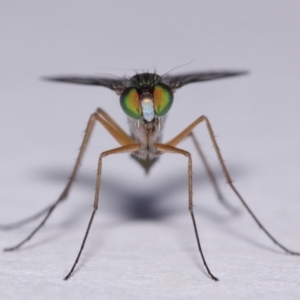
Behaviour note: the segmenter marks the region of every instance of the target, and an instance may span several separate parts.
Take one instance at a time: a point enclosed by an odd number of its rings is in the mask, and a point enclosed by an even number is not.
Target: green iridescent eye
[[[135,119],[139,119],[142,115],[142,110],[138,93],[136,89],[134,88],[127,88],[122,94],[120,98],[120,103],[123,110],[128,116]]]
[[[173,101],[173,94],[172,90],[166,85],[161,83],[156,85],[155,85],[153,93],[154,104],[154,108],[156,115],[161,116],[165,115],[168,112],[172,105]]]

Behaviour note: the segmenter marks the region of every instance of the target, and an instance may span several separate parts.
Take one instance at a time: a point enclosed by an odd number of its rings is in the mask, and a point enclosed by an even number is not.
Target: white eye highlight
[[[146,97],[141,100],[142,111],[144,119],[149,122],[153,120],[155,115],[154,110],[153,104],[153,100],[149,97]]]

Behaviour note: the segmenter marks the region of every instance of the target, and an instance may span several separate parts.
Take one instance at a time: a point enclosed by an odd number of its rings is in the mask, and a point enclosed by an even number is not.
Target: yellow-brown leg
[[[114,149],[109,150],[102,153],[99,158],[98,165],[97,174],[95,195],[93,209],[87,228],[81,245],[80,249],[73,265],[70,271],[64,279],[67,281],[73,272],[78,262],[84,247],[94,218],[96,212],[98,207],[99,198],[100,186],[101,179],[102,165],[102,161],[103,157],[114,154],[122,153],[127,152],[131,152],[131,153],[139,149],[140,145],[136,143],[132,144],[131,144]]]
[[[217,181],[213,172],[200,146],[200,145],[193,132],[189,132],[191,133],[188,135],[189,138],[190,136],[200,157],[203,163],[207,173],[216,193],[217,197],[221,204],[229,210],[234,213],[237,213],[237,209],[231,206],[227,201],[223,195]]]
[[[45,223],[59,203],[63,201],[67,196],[69,192],[71,186],[75,179],[83,156],[85,151],[93,129],[96,121],[100,122],[117,141],[122,145],[130,144],[134,143],[131,137],[126,134],[102,109],[98,109],[97,111],[90,116],[80,150],[74,167],[68,182],[62,193],[56,201],[45,209],[34,215],[17,223],[6,226],[8,228],[17,227],[36,219],[44,214],[46,214],[44,218],[38,226],[32,231],[30,235],[18,244],[16,246],[4,249],[4,251],[11,251],[17,249],[32,238],[35,234]]]
[[[188,207],[190,212],[193,224],[195,234],[199,251],[203,262],[208,273],[213,280],[218,281],[218,278],[213,275],[210,270],[206,262],[202,249],[198,233],[196,222],[194,215],[193,208],[193,193],[192,186],[193,182],[192,173],[192,159],[191,154],[187,151],[183,150],[167,144],[157,144],[157,149],[163,152],[169,152],[174,153],[181,154],[187,157],[188,157],[188,191],[189,203]]]
[[[237,197],[241,202],[248,212],[252,217],[259,227],[259,228],[263,230],[266,235],[279,247],[288,253],[292,255],[300,255],[299,252],[292,251],[287,248],[277,241],[266,229],[254,214],[245,201],[241,195],[235,187],[233,183],[222,156],[219,147],[215,138],[213,130],[209,121],[206,116],[201,116],[174,138],[165,145],[175,146],[181,141],[188,136],[197,125],[203,122],[205,123],[211,140],[213,144],[215,150],[223,172],[225,176],[227,182]]]

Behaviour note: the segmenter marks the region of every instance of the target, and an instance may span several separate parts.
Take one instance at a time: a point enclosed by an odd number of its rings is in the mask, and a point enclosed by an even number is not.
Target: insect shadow
[[[177,195],[182,190],[187,189],[187,182],[185,172],[179,172],[164,179],[164,181],[155,183],[155,189],[151,189],[140,191],[134,191],[134,188],[128,188],[128,184],[124,183],[124,178],[103,174],[101,185],[101,189],[104,194],[110,196],[104,196],[101,200],[101,205],[105,210],[109,209],[110,213],[116,214],[124,220],[162,220],[174,215],[185,213],[182,209],[182,205],[178,207],[178,200],[184,204],[188,204],[186,196],[182,199],[177,199],[175,206],[173,195]],[[201,191],[196,195],[200,198],[195,204],[195,210],[202,215],[218,223],[223,223],[231,220],[233,216],[239,215],[239,210],[235,208],[229,211],[225,209],[226,215],[217,213],[215,209],[214,210],[207,208],[206,201],[213,201],[218,202],[217,196],[211,195],[210,199],[206,199],[201,196]],[[59,169],[50,169],[38,171],[38,177],[46,179],[48,181],[65,182],[69,174],[65,170]],[[95,184],[95,174],[91,173],[86,173],[79,175],[76,184],[78,189],[80,186],[93,191]],[[194,171],[194,186],[200,189],[204,186],[211,184],[205,171]],[[73,214],[61,222],[61,226],[68,226],[78,221],[78,217],[85,217],[86,213],[81,206],[75,218]],[[240,178],[242,172],[241,167],[231,167],[231,173]],[[222,172],[214,170],[215,178],[222,180],[224,178]],[[86,208],[90,210],[90,206]]]
[[[177,195],[180,191],[187,188],[186,178],[183,172],[179,172],[165,179],[162,184],[156,183],[155,189],[151,189],[141,192],[134,192],[134,189],[128,187],[122,178],[108,176],[104,174],[102,181],[102,189],[109,197],[103,197],[102,201],[102,205],[105,210],[109,209],[110,213],[118,215],[119,223],[129,220],[134,221],[152,220],[163,221],[177,214],[183,214],[189,212],[174,204],[174,200],[173,195]],[[213,195],[208,199],[202,197],[201,192],[201,187],[209,185],[210,181],[205,171],[194,171],[194,185],[200,189],[196,196],[195,207],[198,218],[205,218],[215,223],[222,224],[230,222],[242,214],[241,210],[237,208],[229,211],[223,209],[222,213],[218,213],[216,209],[219,203],[217,197]],[[261,243],[247,235],[245,230],[240,231],[227,227],[219,226],[219,230],[237,239],[242,240],[253,246],[275,253],[285,254],[278,250]],[[59,169],[49,169],[38,172],[39,178],[43,178],[48,181],[65,182],[68,174],[65,170]],[[74,213],[66,217],[59,225],[60,228],[71,227],[81,218],[85,219],[90,210],[90,205],[84,209],[80,205],[75,216]],[[93,190],[95,179],[92,173],[88,174],[83,172],[78,178],[77,185],[83,187],[87,190]],[[240,165],[237,166],[230,165],[230,172],[235,178],[239,178],[249,172]],[[224,180],[223,173],[216,168],[213,171],[217,180]],[[207,201],[215,201],[213,208],[209,208]],[[178,201],[188,202],[185,198]],[[109,207],[106,206],[109,202]]]

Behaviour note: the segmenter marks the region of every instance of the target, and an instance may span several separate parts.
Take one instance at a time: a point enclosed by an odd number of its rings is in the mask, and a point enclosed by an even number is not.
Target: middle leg
[[[13,224],[5,226],[7,227],[2,226],[3,229],[11,228],[15,228],[31,221],[32,221],[45,214],[44,217],[40,223],[26,238],[16,245],[12,247],[6,248],[5,247],[4,251],[11,251],[15,250],[19,248],[28,241],[41,229],[57,206],[64,200],[65,200],[75,179],[82,159],[84,154],[92,132],[95,125],[96,121],[103,125],[108,131],[121,145],[132,144],[133,142],[132,138],[125,133],[109,115],[105,113],[102,109],[98,109],[97,111],[90,116],[86,129],[84,136],[76,162],[68,182],[63,191],[57,200],[49,206],[33,216]]]
[[[198,153],[203,163],[207,173],[216,193],[218,199],[221,204],[226,208],[233,213],[237,213],[238,210],[232,206],[231,206],[222,193],[214,174],[204,154],[196,137],[193,132],[194,131],[191,131],[188,136],[189,137],[191,138]]]
[[[300,255],[300,252],[296,252],[289,249],[275,239],[263,225],[252,211],[242,196],[236,188],[227,169],[219,147],[217,142],[211,125],[207,117],[203,115],[195,120],[195,121],[170,141],[166,144],[171,146],[175,146],[191,133],[194,128],[201,123],[205,123],[207,129],[218,159],[227,182],[234,193],[245,208],[254,220],[259,227],[269,238],[275,244],[289,254],[294,255]]]

